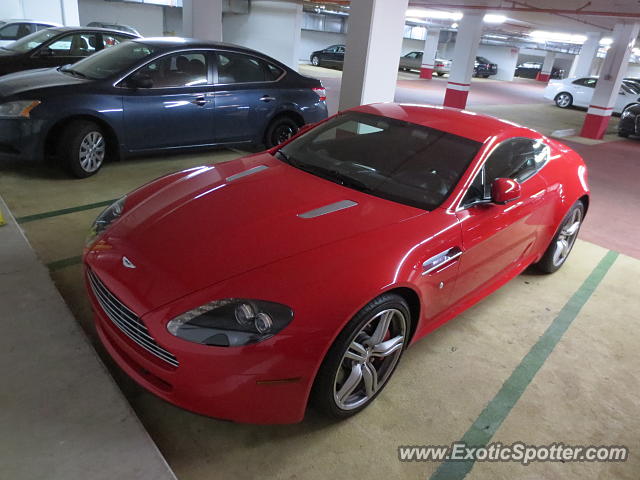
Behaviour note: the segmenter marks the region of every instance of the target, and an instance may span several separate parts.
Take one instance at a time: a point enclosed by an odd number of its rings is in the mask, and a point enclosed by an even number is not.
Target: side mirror
[[[136,89],[141,88],[145,89],[152,88],[153,84],[153,80],[148,74],[140,73],[136,73],[129,78],[126,83],[128,87]]]
[[[521,186],[517,181],[507,178],[498,178],[492,183],[491,190],[491,199],[494,204],[504,205],[519,198],[521,194]]]

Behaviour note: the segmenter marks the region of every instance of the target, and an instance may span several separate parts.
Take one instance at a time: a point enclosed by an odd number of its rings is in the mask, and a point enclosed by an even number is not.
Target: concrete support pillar
[[[296,71],[299,67],[302,20],[303,11],[302,2],[295,0],[251,0],[249,14],[225,14],[223,20],[223,38],[225,42],[237,44],[260,51],[280,61]]]
[[[602,34],[598,32],[590,32],[586,34],[587,39],[581,48],[580,52],[575,61],[572,74],[572,76],[579,77],[585,77],[591,74],[592,65],[599,48],[599,44]]]
[[[222,0],[183,0],[183,36],[218,42],[222,41]]]
[[[551,51],[547,51],[545,57],[541,70],[536,76],[536,80],[543,82],[548,82],[551,76],[552,71],[556,56],[556,53]]]
[[[428,29],[423,51],[422,62],[420,70],[420,78],[427,79],[431,79],[435,68],[435,59],[436,57],[440,34],[441,29]]]
[[[352,0],[349,21],[339,106],[340,110],[368,103],[393,101],[395,93],[397,76],[408,0]]]
[[[444,106],[459,108],[465,108],[471,82],[476,54],[481,36],[483,27],[483,18],[485,14],[485,10],[477,10],[472,12],[467,11],[459,23],[450,75],[444,100]]]
[[[62,21],[61,23],[66,26],[78,26],[80,25],[78,4],[78,0],[60,0],[61,19]]]
[[[631,51],[640,30],[640,23],[616,24],[613,33],[613,43],[607,53],[602,66],[600,75],[581,132],[581,136],[594,139],[601,139],[606,131],[614,105],[616,101],[622,80],[625,76]]]

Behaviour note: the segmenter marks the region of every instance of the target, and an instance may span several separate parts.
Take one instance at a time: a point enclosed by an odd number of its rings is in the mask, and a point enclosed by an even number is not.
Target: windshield
[[[626,90],[626,93],[636,95],[640,94],[640,83],[638,83],[631,81],[625,81],[627,80],[623,81],[621,87],[622,85],[623,90],[627,89]]]
[[[153,53],[155,48],[139,42],[127,41],[117,45],[101,51],[82,60],[62,70],[72,72],[86,78],[97,80],[105,79],[120,73],[123,73],[143,58]]]
[[[27,35],[3,48],[21,53],[26,53],[41,45],[50,39],[58,35],[60,32],[56,30],[46,29]]]
[[[492,63],[489,60],[484,57],[477,56],[476,58],[478,62],[483,64],[487,64]]]
[[[435,129],[385,117],[357,112],[346,112],[309,131],[280,149],[278,155],[283,160],[295,167],[342,185],[385,199],[428,210],[438,207],[450,194],[480,148],[480,143]]]

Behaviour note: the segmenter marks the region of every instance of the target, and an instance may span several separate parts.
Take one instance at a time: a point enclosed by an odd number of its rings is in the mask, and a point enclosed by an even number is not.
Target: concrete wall
[[[109,2],[102,0],[78,0],[80,22],[83,26],[92,21],[97,21],[112,22],[131,26],[138,30],[143,36],[162,36],[164,20],[163,7],[154,5],[117,2]]]
[[[65,0],[61,3],[64,4],[65,12],[63,13],[60,0],[0,0],[0,19],[23,18],[28,18],[59,23],[65,23],[68,25],[78,25],[77,0]]]
[[[300,35],[302,20],[302,4],[295,1],[282,0],[278,1],[270,0],[252,0],[249,14],[234,14],[224,13],[223,18],[223,38],[225,42],[233,43],[248,47],[264,53],[282,62],[292,68],[297,69],[300,56],[298,49],[300,43],[294,41],[296,35]]]

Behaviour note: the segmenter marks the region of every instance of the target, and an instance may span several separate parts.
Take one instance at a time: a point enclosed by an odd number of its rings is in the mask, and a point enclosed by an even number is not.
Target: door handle
[[[274,98],[276,97],[272,97],[268,95],[264,95],[258,100],[265,102],[269,102],[276,99]]]
[[[427,275],[438,271],[447,267],[458,259],[463,253],[459,247],[452,247],[426,260],[423,264],[423,270],[422,275]]]
[[[207,102],[204,96],[199,96],[190,101],[192,103],[199,106],[203,106],[206,105]]]

